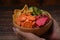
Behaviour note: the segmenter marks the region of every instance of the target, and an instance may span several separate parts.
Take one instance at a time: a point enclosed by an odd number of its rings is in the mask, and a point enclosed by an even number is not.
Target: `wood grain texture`
[[[3,10],[1,11],[0,12],[0,40],[19,40],[19,39],[14,33],[12,29],[13,25],[12,22],[12,18],[13,10]],[[53,17],[54,18],[56,19],[59,24],[60,24],[60,9],[56,9],[54,10],[48,10],[51,14]],[[48,37],[50,36],[46,35],[51,32],[47,32],[47,33],[46,32],[44,36],[47,36],[44,38],[47,38],[47,40],[48,40]]]

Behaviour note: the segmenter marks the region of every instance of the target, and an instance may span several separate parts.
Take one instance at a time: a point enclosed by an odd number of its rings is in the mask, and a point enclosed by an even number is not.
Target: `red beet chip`
[[[48,17],[44,17],[40,18],[36,20],[36,24],[39,26],[43,26],[48,20]]]

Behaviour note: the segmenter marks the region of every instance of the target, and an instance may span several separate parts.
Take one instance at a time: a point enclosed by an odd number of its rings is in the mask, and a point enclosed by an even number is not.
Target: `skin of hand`
[[[41,38],[37,36],[32,33],[28,33],[20,31],[18,28],[13,27],[14,32],[17,34],[19,34],[19,37],[20,35],[23,39],[24,40],[46,40],[43,38]],[[60,30],[59,32],[60,29],[58,29],[57,28],[59,27],[57,22],[53,19],[53,28],[54,26],[53,32],[51,36],[51,40],[59,40],[60,39],[60,35],[58,34],[60,34]],[[58,31],[59,33],[57,33]]]
[[[57,21],[53,19],[53,32],[51,36],[51,40],[60,40],[60,27]]]
[[[13,28],[14,32],[23,38],[23,40],[46,40],[43,38],[41,38],[37,36],[32,33],[28,33],[20,31],[18,28]]]

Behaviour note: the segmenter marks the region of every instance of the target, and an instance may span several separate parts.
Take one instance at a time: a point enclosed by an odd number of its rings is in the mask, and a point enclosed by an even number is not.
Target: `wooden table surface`
[[[12,18],[13,10],[0,10],[0,40],[19,40],[19,39],[14,33],[12,29],[13,25],[12,22]],[[48,10],[51,14],[56,21],[57,19],[57,21],[59,24],[60,26],[60,9],[55,9],[53,10]]]

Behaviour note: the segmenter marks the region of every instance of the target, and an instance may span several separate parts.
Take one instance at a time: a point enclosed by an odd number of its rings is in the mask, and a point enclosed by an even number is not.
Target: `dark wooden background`
[[[51,6],[56,5],[60,5],[60,0],[0,0],[0,6],[9,6],[7,7],[12,6],[21,6],[25,4],[33,5],[38,6]]]
[[[26,0],[28,1],[20,0],[0,0],[0,40],[19,40],[19,39],[14,33],[12,29],[13,26],[12,19],[13,10],[17,8],[22,8],[26,2],[29,6],[30,5],[37,6],[44,10],[47,10],[49,13],[50,11],[50,13],[52,16],[58,23],[60,26],[60,0],[56,1],[58,0],[45,0],[40,2],[39,0],[31,1]],[[30,3],[32,2],[33,4]],[[48,38],[47,35],[46,37]],[[47,38],[47,40],[48,40],[48,39]]]
[[[16,37],[16,35],[14,34],[13,30],[12,30],[13,24],[12,24],[12,14],[13,14],[13,10],[10,9],[10,10],[5,10],[5,9],[4,10],[0,10],[0,40],[20,40]],[[60,24],[60,8],[56,7],[56,8],[48,7],[48,8],[44,8],[44,10],[46,10],[49,11],[55,20],[57,20],[58,23]],[[46,36],[47,38],[49,38]],[[43,9],[43,8],[42,9]]]

